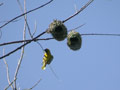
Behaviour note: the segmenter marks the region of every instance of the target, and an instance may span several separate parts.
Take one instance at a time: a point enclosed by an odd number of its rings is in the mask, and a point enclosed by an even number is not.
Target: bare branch
[[[9,22],[7,20],[5,21],[0,21],[0,23],[4,23]],[[12,21],[13,23],[19,21],[21,19],[17,19],[17,20]]]
[[[24,20],[25,20],[28,30],[30,37],[32,37],[31,31],[28,22],[27,22],[27,14],[24,15]],[[20,9],[21,9],[22,13],[26,13],[26,8],[25,7],[23,12],[23,9],[21,4],[19,0],[17,0],[19,6],[20,6]],[[26,3],[25,0],[24,0],[24,7]],[[25,12],[24,12],[25,11]]]
[[[8,56],[13,53],[20,49],[24,46],[25,46],[33,41],[40,40],[50,40],[55,38],[51,38],[41,39],[36,39],[38,38],[44,34],[46,33],[46,31],[40,34],[34,38],[30,40],[18,41],[6,43],[0,44],[0,46],[2,46],[4,45],[16,43],[27,42],[14,50],[5,55],[0,57],[0,59],[1,59]],[[88,36],[97,35],[110,36],[120,36],[120,34],[99,34],[95,33],[92,33],[88,34],[81,34],[81,36]]]
[[[24,51],[24,47],[22,47],[20,59],[19,59],[18,63],[15,74],[14,79],[15,79],[17,78],[18,72],[20,68],[22,60],[23,60]],[[16,80],[14,82],[14,84],[15,90],[17,90],[16,84]]]
[[[81,34],[81,36],[90,36],[95,35],[93,36],[97,35],[96,36],[98,35],[101,36],[105,35],[103,36],[120,36],[120,34],[106,34],[94,33],[90,33],[86,34]],[[0,44],[0,46],[3,46],[12,44],[16,44],[26,42],[32,41],[32,39],[27,39],[29,40],[22,40],[9,42]],[[51,40],[55,38],[44,38],[42,39],[36,39],[33,41],[46,40]],[[76,29],[76,28],[75,27],[75,29]]]
[[[27,22],[27,14],[24,15],[24,20],[25,20],[28,30],[30,37],[33,39],[33,35],[31,34],[31,31],[28,22]],[[22,12],[23,12],[23,9],[22,9],[21,3],[19,2],[19,0],[17,0],[18,3],[20,7]],[[45,50],[43,49],[42,45],[39,42],[36,41],[36,43],[42,48],[43,51]],[[24,0],[24,7],[25,7],[25,4],[26,4],[25,0]],[[24,11],[26,11],[26,8],[24,8]],[[36,29],[36,28],[35,28]],[[36,31],[36,30],[35,31]]]
[[[42,79],[40,78],[31,88],[27,89],[22,89],[25,90],[31,90],[37,86],[40,82]]]
[[[68,31],[68,32],[72,30],[76,30],[80,28],[86,24],[86,23],[83,24],[75,28]]]
[[[37,29],[37,25],[35,21],[35,28],[33,33],[31,37],[32,39]],[[41,48],[44,53],[44,51],[43,46],[37,41],[35,41]]]
[[[76,4],[74,4],[75,12],[78,12]]]
[[[35,28],[33,33],[32,36],[34,36],[37,30],[37,24],[35,20]]]
[[[49,67],[52,72],[56,78],[57,80],[61,81],[58,76],[55,72],[51,66],[50,64]]]
[[[7,90],[13,83],[16,79],[12,81],[4,90]]]
[[[89,3],[91,3],[95,0],[89,0],[80,10],[71,16],[66,19],[62,21],[64,23],[72,18],[77,15],[82,11],[89,5],[91,4]]]
[[[33,41],[34,41],[41,36],[47,32],[45,31],[43,32],[37,36],[32,39],[32,40],[25,43],[12,51],[5,55],[0,57],[0,59],[1,59],[10,55],[17,51],[23,47],[27,45]],[[52,0],[47,3],[35,9],[29,11],[23,14],[22,15],[22,16],[33,11],[38,9],[48,4],[54,0]],[[11,20],[10,22],[14,20],[16,19]],[[18,18],[21,16],[17,17]]]
[[[47,5],[53,1],[54,0],[50,0],[50,1],[38,7],[28,11],[28,12],[22,14],[17,16],[10,20],[6,23],[1,26],[0,25],[0,30],[2,28],[11,22],[25,15],[26,14],[30,13],[39,9]]]
[[[41,78],[29,89],[27,90],[32,90],[34,88],[39,84],[42,79]]]
[[[23,59],[24,53],[24,47],[22,47],[20,59],[19,59],[18,63],[15,74],[14,79],[18,78],[17,77],[18,73]],[[25,21],[23,32],[23,40],[27,39],[26,38],[26,28],[27,22]],[[26,2],[25,4],[26,0],[24,0],[24,6],[25,10],[24,8],[25,12],[26,14]],[[14,86],[15,90],[17,90],[16,81],[16,80],[14,82]],[[19,2],[19,0],[18,1],[19,5],[20,4],[21,9],[22,11],[22,7],[20,3]],[[26,20],[26,15],[25,13],[24,19]],[[24,11],[23,10],[23,12],[24,12]],[[24,43],[24,42],[23,41],[23,43]]]
[[[7,78],[9,86],[11,86],[12,89],[14,89],[14,88],[10,81],[9,70],[8,65],[5,59],[6,58],[3,59],[6,66],[7,76]],[[3,50],[3,56],[5,53],[4,48]]]
[[[48,31],[45,31],[41,33],[35,37],[30,41],[29,41],[22,45],[10,52],[5,55],[0,57],[0,59],[2,59],[12,54],[17,51],[23,47],[27,45],[33,41],[34,41],[41,36],[47,32]]]
[[[95,33],[90,33],[86,34],[81,34],[81,36],[93,36],[91,35],[100,36],[120,36],[120,34],[101,34],[97,33],[99,34]]]
[[[0,46],[3,46],[12,44],[16,44],[26,42],[32,41],[32,39],[27,39],[29,40],[22,40],[9,42],[4,43],[0,44]],[[41,40],[50,40],[55,38],[44,38],[42,39],[35,39],[35,42]]]

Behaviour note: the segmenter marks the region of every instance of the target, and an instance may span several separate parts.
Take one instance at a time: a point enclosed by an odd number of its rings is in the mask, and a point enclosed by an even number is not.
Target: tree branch
[[[29,41],[22,45],[10,52],[5,55],[0,57],[0,59],[2,59],[12,54],[17,51],[23,47],[27,45],[33,41],[34,41],[41,36],[47,32],[48,31],[45,31],[43,32],[34,38],[30,41]]]
[[[26,42],[32,41],[32,39],[27,39],[29,40],[22,40],[9,42],[4,43],[0,44],[0,46],[3,46],[11,44],[16,44]],[[35,41],[44,40],[50,40],[55,38],[44,38],[42,39],[35,39]]]
[[[40,82],[42,79],[41,78],[28,90],[31,90],[37,86]]]
[[[13,83],[16,79],[12,81],[4,90],[7,90]]]
[[[64,23],[72,18],[77,15],[82,11],[89,5],[91,4],[89,3],[91,3],[95,0],[89,0],[80,10],[71,16],[66,19],[62,21]]]
[[[54,0],[50,0],[50,1],[38,7],[28,11],[28,12],[22,14],[15,17],[7,22],[1,26],[0,27],[0,31],[1,29],[2,28],[11,22],[25,15],[26,14],[30,13],[43,7],[47,5],[53,1]]]
[[[12,89],[14,89],[14,88],[10,81],[9,70],[8,65],[5,59],[6,58],[3,59],[6,66],[7,76],[7,78],[9,86],[11,86]],[[3,56],[5,53],[4,48],[3,50]]]
[[[93,36],[91,35],[100,36],[120,36],[120,34],[105,34],[93,33],[90,33],[86,34],[81,34],[81,36]]]
[[[20,59],[19,59],[18,63],[15,74],[14,79],[18,78],[17,77],[18,73],[23,59],[24,53],[24,47],[22,47]],[[27,39],[26,38],[26,28],[27,22],[25,21],[24,25],[23,34],[23,40]],[[25,12],[26,14],[26,1],[24,0],[24,9],[23,14]],[[14,82],[14,86],[15,90],[17,90],[16,81],[16,80]],[[24,18],[26,20],[26,15],[25,13]],[[22,10],[22,6],[20,5],[21,10]],[[19,1],[20,0],[17,0],[19,4],[20,4]],[[24,41],[23,44],[25,43]]]

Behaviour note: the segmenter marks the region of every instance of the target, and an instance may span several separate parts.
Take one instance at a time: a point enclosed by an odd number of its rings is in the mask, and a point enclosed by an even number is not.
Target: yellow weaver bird
[[[53,59],[53,55],[51,55],[51,53],[49,49],[47,48],[43,51],[45,51],[43,59],[43,63],[42,70],[45,70],[47,63],[49,65]]]

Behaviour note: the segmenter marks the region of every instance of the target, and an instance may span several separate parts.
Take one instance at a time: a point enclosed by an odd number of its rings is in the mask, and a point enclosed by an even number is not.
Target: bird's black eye
[[[43,50],[46,52],[48,52],[48,49]]]

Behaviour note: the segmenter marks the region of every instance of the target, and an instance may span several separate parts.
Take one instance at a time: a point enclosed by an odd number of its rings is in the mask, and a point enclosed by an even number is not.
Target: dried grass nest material
[[[48,33],[51,33],[54,39],[58,40],[56,41],[61,41],[65,39],[67,36],[67,30],[66,26],[61,22],[63,21],[55,20],[49,25]]]
[[[81,48],[82,40],[81,35],[77,32],[73,30],[72,31],[71,30],[67,36],[67,44],[70,49],[75,50],[79,50]]]

